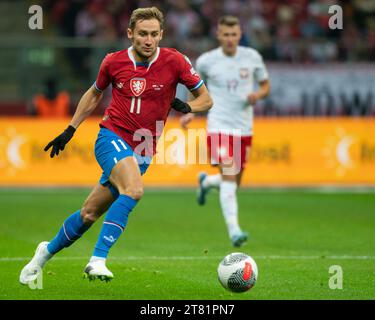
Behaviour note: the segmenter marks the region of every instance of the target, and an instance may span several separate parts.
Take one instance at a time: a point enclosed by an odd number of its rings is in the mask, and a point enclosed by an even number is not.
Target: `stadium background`
[[[371,0],[332,1],[328,0],[187,0],[171,1],[63,0],[29,1],[0,1],[0,187],[0,276],[0,299],[7,299],[347,299],[375,299],[373,232],[374,228],[375,142],[375,2]],[[112,250],[110,266],[117,278],[109,288],[81,282],[78,278],[96,240],[100,224],[95,225],[80,241],[49,264],[44,277],[45,290],[28,291],[18,285],[17,276],[39,241],[53,237],[60,222],[79,207],[100,175],[100,170],[94,158],[93,147],[98,128],[97,123],[110,97],[110,90],[105,91],[105,99],[88,121],[84,123],[62,154],[52,160],[42,150],[47,142],[67,126],[68,118],[45,118],[37,115],[33,103],[35,95],[44,92],[46,81],[55,81],[59,90],[69,95],[69,115],[73,113],[81,95],[94,81],[100,62],[106,53],[129,46],[124,34],[131,11],[137,7],[155,5],[165,12],[166,24],[165,37],[160,45],[174,47],[189,56],[193,63],[199,54],[216,46],[215,31],[217,18],[225,13],[240,16],[243,32],[242,45],[252,46],[261,52],[269,69],[272,91],[270,97],[255,106],[255,136],[252,154],[244,179],[245,188],[239,190],[240,222],[252,234],[248,246],[240,249],[256,258],[261,277],[250,294],[236,295],[224,292],[218,285],[215,272],[218,263],[223,256],[232,251],[220,213],[219,202],[215,191],[204,208],[195,205],[194,187],[199,170],[213,170],[206,164],[186,165],[183,149],[174,148],[170,163],[152,166],[145,176],[146,193],[130,222],[125,238]],[[344,268],[344,290],[330,290],[327,284],[329,267],[335,264]],[[28,29],[29,7],[35,3],[43,6],[43,30]],[[328,8],[335,4],[342,5],[344,16],[343,30],[330,30]],[[167,129],[179,128],[178,114],[171,113]],[[204,115],[192,123],[191,128],[205,128],[205,120]],[[178,95],[186,98],[185,88],[179,88]]]
[[[66,91],[70,97],[69,114],[73,113],[81,94],[93,83],[101,60],[107,52],[130,46],[124,34],[131,11],[138,6],[156,5],[165,11],[165,37],[161,45],[175,47],[195,61],[199,54],[216,46],[215,35],[217,18],[223,14],[233,14],[240,17],[243,33],[241,44],[254,47],[261,52],[269,69],[272,88],[271,96],[255,106],[255,139],[249,167],[244,176],[244,185],[275,185],[358,184],[367,185],[375,183],[375,135],[373,118],[375,114],[375,67],[373,63],[375,52],[374,6],[371,1],[239,1],[116,1],[96,0],[92,1],[40,1],[44,13],[43,30],[29,30],[28,25],[28,8],[33,3],[26,1],[0,2],[1,9],[12,19],[3,19],[1,23],[0,90],[0,113],[1,117],[0,142],[0,185],[91,185],[97,180],[99,169],[94,160],[92,146],[97,130],[96,119],[80,128],[85,134],[77,135],[62,157],[49,162],[48,155],[39,152],[45,142],[64,128],[66,122],[49,118],[47,126],[36,113],[33,103],[35,95],[45,92],[45,82],[53,80],[60,91]],[[174,153],[167,164],[154,166],[145,177],[145,185],[182,185],[193,186],[198,170],[210,170],[208,165],[187,165],[182,148],[171,148]],[[328,7],[334,4],[341,4],[344,12],[344,29],[330,30]],[[110,98],[110,88],[104,100],[93,115],[100,117]],[[172,112],[167,128],[179,128],[178,116]],[[192,127],[205,128],[204,117]],[[197,148],[197,152],[205,153],[205,145],[203,140]],[[178,91],[178,97],[186,98],[186,90],[181,87]],[[71,167],[79,167],[81,174],[78,178]],[[171,136],[165,147],[174,143]],[[53,174],[58,167],[59,175]],[[194,148],[192,144],[185,149]]]

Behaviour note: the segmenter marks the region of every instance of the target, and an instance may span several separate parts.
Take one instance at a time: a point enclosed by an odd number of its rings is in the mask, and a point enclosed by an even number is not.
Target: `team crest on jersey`
[[[143,93],[146,87],[146,79],[144,78],[134,78],[130,80],[130,88],[133,94],[137,97]]]
[[[250,72],[251,71],[247,68],[241,68],[240,71],[240,77],[241,79],[245,79],[249,78]]]

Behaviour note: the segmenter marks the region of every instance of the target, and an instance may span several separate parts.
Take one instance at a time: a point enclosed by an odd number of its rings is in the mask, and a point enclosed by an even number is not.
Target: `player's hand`
[[[188,128],[187,126],[193,119],[195,115],[193,113],[189,113],[184,115],[180,118],[180,124],[183,129],[187,129]]]
[[[181,112],[186,114],[187,113],[191,112],[192,110],[189,104],[180,100],[181,99],[176,98],[172,101],[171,106],[171,107],[177,111]]]
[[[64,150],[66,144],[70,141],[74,134],[76,130],[73,126],[69,125],[64,131],[63,133],[62,133],[53,140],[48,143],[44,149],[44,151],[48,151],[52,146],[52,149],[50,155],[51,158],[53,158],[55,154],[56,156],[60,153],[59,152]]]
[[[253,105],[257,103],[256,102],[260,99],[259,98],[258,94],[254,92],[255,93],[252,93],[248,95],[248,99],[249,103]]]

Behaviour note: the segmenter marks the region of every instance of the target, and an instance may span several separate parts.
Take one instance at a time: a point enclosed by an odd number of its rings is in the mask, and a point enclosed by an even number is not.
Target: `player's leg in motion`
[[[143,195],[143,185],[140,171],[136,158],[129,156],[118,161],[111,171],[109,179],[110,183],[117,188],[119,195],[117,199],[111,205],[107,213],[92,256],[84,271],[85,276],[91,279],[99,278],[101,280],[112,280],[113,274],[109,271],[105,265],[106,259],[111,248],[119,238],[123,232],[127,224],[129,214]]]
[[[237,194],[237,189],[240,185],[242,176],[246,161],[250,151],[250,146],[251,140],[248,139],[243,142],[241,138],[241,144],[237,144],[240,140],[233,140],[233,145],[228,148],[233,148],[233,152],[228,156],[232,157],[232,162],[227,164],[223,162],[220,165],[220,169],[222,177],[222,180],[220,184],[220,202],[222,211],[227,227],[230,239],[231,239],[233,246],[238,247],[242,246],[248,237],[247,233],[242,231],[239,224]]]
[[[198,177],[197,201],[199,205],[204,205],[206,201],[206,197],[209,191],[213,188],[219,188],[222,181],[221,173],[211,175],[207,175],[205,172],[201,172]],[[216,152],[220,146],[219,144],[220,140],[219,135],[210,133],[208,133],[207,138],[207,144],[210,156],[210,160],[212,164],[218,165],[220,161],[220,156]]]
[[[221,174],[220,173],[218,174],[208,175],[204,172],[201,172],[198,177],[198,186],[197,197],[197,201],[199,205],[204,205],[206,201],[206,197],[208,192],[213,188],[219,188],[222,180]]]
[[[81,209],[69,216],[63,223],[55,238],[49,242],[45,241],[40,243],[37,248],[34,256],[30,262],[22,269],[20,276],[20,281],[22,284],[26,284],[35,280],[39,275],[46,262],[51,259],[53,255],[65,248],[70,246],[86,232],[90,227],[108,208],[114,199],[112,193],[108,188],[98,184],[94,188],[85,201]]]
[[[237,247],[241,246],[247,239],[247,234],[242,231],[239,224],[238,213],[237,190],[237,175],[222,175],[222,181],[220,185],[220,202],[223,216],[227,226],[228,233],[233,245]]]

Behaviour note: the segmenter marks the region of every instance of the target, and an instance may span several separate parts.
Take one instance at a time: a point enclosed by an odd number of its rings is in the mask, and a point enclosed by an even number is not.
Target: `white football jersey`
[[[213,100],[213,107],[208,111],[207,127],[207,131],[211,133],[226,133],[233,134],[233,129],[237,129],[240,136],[249,136],[253,134],[253,106],[249,103],[247,98],[250,93],[254,91],[254,84],[268,79],[268,73],[262,58],[260,54],[255,50],[251,48],[239,46],[234,56],[228,56],[224,54],[221,47],[214,49],[203,54],[196,60],[196,69],[205,83]]]

